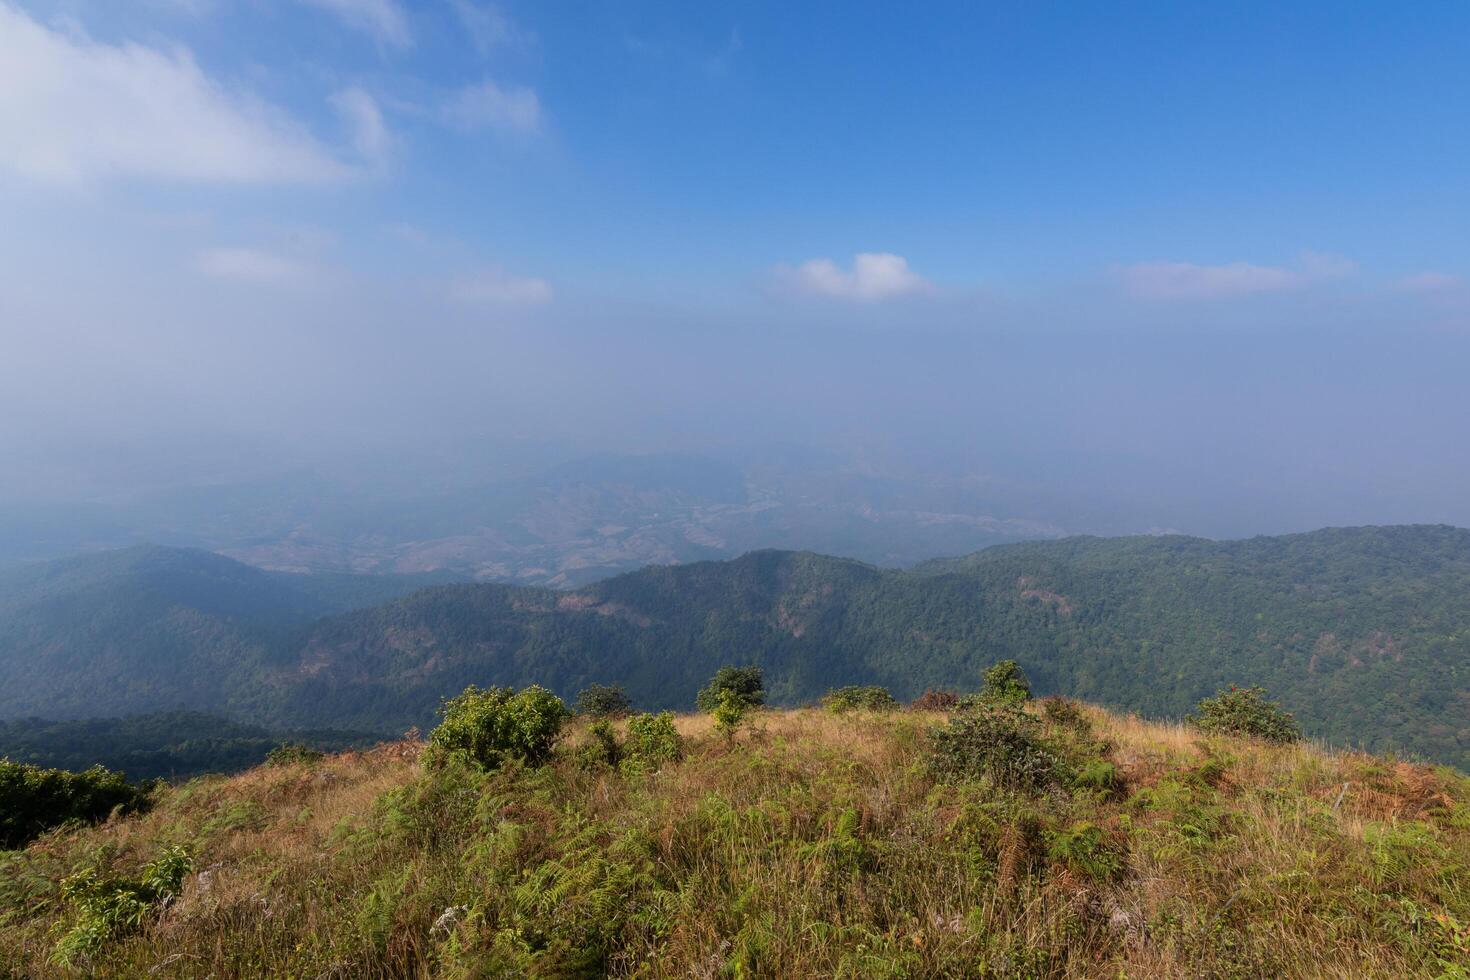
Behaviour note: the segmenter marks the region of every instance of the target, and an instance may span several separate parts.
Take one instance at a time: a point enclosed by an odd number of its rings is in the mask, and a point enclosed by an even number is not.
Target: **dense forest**
[[[1341,529],[1225,543],[1184,537],[1077,538],[1002,546],[900,572],[807,553],[762,551],[730,561],[647,568],[570,592],[491,585],[437,585],[373,606],[310,620],[294,589],[239,593],[237,578],[264,574],[217,557],[189,553],[202,570],[173,569],[171,581],[142,590],[125,574],[81,590],[56,588],[39,601],[0,597],[0,664],[15,681],[0,693],[0,717],[45,714],[70,718],[189,707],[279,728],[329,727],[390,733],[431,723],[440,698],[470,684],[544,684],[568,697],[589,683],[620,683],[642,708],[688,707],[699,685],[722,663],[763,666],[773,703],[803,703],[840,684],[882,684],[904,699],[931,687],[975,688],[984,667],[1000,659],[1018,659],[1040,693],[1063,693],[1151,716],[1180,717],[1201,697],[1229,683],[1263,684],[1297,714],[1307,734],[1330,742],[1411,753],[1470,768],[1470,531],[1434,526]]]
[[[98,764],[138,782],[159,778],[173,780],[211,772],[234,772],[261,764],[275,748],[291,743],[320,751],[337,751],[374,744],[379,739],[373,734],[332,730],[273,730],[207,713],[179,711],[114,718],[56,721],[34,718],[0,721],[0,758],[47,768],[79,771]]]

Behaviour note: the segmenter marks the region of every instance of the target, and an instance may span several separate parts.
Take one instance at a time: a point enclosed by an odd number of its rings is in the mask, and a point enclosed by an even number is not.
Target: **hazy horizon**
[[[0,535],[26,556],[147,536],[228,543],[228,530],[160,518],[192,498],[215,524],[252,514],[233,551],[296,534],[326,547],[324,506],[340,499],[362,523],[383,505],[502,485],[579,458],[682,454],[727,464],[802,520],[714,531],[704,498],[690,542],[780,539],[840,515],[844,530],[812,529],[810,540],[848,541],[856,516],[888,509],[916,527],[939,518],[1002,521],[998,534],[1178,532],[1228,538],[1337,525],[1470,522],[1466,368],[1470,363],[1470,186],[1463,180],[1470,140],[1458,110],[1470,92],[1458,50],[1470,11],[1446,2],[1402,12],[1256,4],[1205,13],[1158,5],[1135,17],[1097,10],[949,8],[942,18],[876,5],[694,9],[675,4],[607,4],[592,10],[470,0],[149,0],[128,7],[85,0],[0,0],[0,452]],[[485,523],[466,503],[433,541],[456,540]],[[578,519],[600,528],[608,507],[578,498]],[[865,547],[898,555],[902,522]],[[401,541],[421,542],[416,504]]]

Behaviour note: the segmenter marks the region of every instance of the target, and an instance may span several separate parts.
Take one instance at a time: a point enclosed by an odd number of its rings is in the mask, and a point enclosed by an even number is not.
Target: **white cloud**
[[[498,3],[469,0],[450,0],[461,22],[469,34],[472,42],[481,55],[487,55],[497,47],[529,44],[530,37],[520,29]]]
[[[1357,263],[1345,257],[1322,253],[1304,252],[1296,268],[1254,265],[1243,261],[1217,265],[1201,265],[1185,262],[1157,261],[1139,263],[1114,270],[1117,278],[1128,292],[1139,298],[1151,301],[1178,301],[1220,299],[1286,291],[1325,280],[1345,277],[1356,271]]]
[[[549,302],[553,296],[552,286],[545,279],[514,276],[498,268],[490,268],[454,281],[450,286],[449,295],[454,301],[470,305],[495,306],[520,306],[539,305]]]
[[[37,180],[74,183],[112,176],[223,182],[320,182],[345,178],[352,173],[319,142],[280,111],[247,95],[229,92],[203,73],[187,49],[160,50],[134,43],[104,45],[72,32],[52,31],[0,0],[0,168]]]
[[[1425,271],[1400,280],[1399,286],[1408,291],[1424,293],[1435,293],[1460,290],[1470,285],[1464,277],[1433,271]]]
[[[390,148],[391,138],[376,101],[364,91],[355,87],[338,92],[330,98],[331,103],[352,128],[354,148],[365,161],[377,165],[385,163]]]
[[[911,270],[906,259],[892,253],[860,253],[855,256],[850,270],[844,270],[829,258],[812,259],[794,268],[780,266],[774,271],[778,281],[796,291],[820,296],[865,302],[875,302],[932,290],[932,284]]]
[[[352,28],[368,33],[381,43],[398,47],[407,47],[413,43],[407,16],[395,0],[303,0],[308,4],[331,12]]]
[[[213,278],[259,284],[295,282],[305,278],[306,269],[298,262],[266,250],[251,248],[226,247],[203,250],[194,257],[194,266],[197,271]]]
[[[466,130],[489,128],[529,133],[539,130],[541,123],[541,110],[538,97],[532,89],[521,87],[503,88],[487,79],[481,84],[469,86],[459,91],[443,110],[444,119],[453,125]]]

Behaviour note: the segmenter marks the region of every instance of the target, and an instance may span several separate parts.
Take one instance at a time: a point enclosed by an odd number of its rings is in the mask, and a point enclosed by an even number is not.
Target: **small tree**
[[[657,714],[645,713],[634,715],[628,720],[628,733],[623,752],[627,758],[646,764],[656,765],[679,760],[683,756],[684,746],[683,739],[675,727],[673,713],[666,711]]]
[[[443,720],[430,735],[431,745],[441,751],[461,757],[485,770],[496,769],[510,757],[533,764],[539,764],[547,759],[570,713],[561,699],[544,688],[534,685],[517,692],[508,687],[492,687],[482,690],[472,684],[456,697],[445,701],[440,710]]]
[[[1238,735],[1257,738],[1276,743],[1289,743],[1301,739],[1300,728],[1293,715],[1282,710],[1277,702],[1267,700],[1265,688],[1258,687],[1241,688],[1233,685],[1228,689],[1219,691],[1215,697],[1202,699],[1197,705],[1195,714],[1188,716],[1187,720],[1203,732]]]
[[[726,691],[734,694],[744,708],[763,705],[765,694],[762,669],[757,666],[734,667],[725,666],[720,668],[708,684],[697,694],[697,704],[700,710],[713,713],[721,704]]]
[[[840,713],[858,709],[874,711],[889,711],[898,707],[898,703],[886,689],[880,686],[872,685],[865,686],[851,685],[838,688],[828,692],[821,701],[829,712]]]
[[[982,693],[987,699],[1002,703],[1016,704],[1030,699],[1032,695],[1030,684],[1023,670],[1015,660],[1003,660],[984,671],[985,686]]]
[[[592,684],[582,690],[575,701],[575,709],[578,714],[595,718],[618,718],[628,714],[632,706],[629,698],[620,685],[611,685]]]
[[[1035,791],[1063,781],[1068,774],[1059,750],[1042,735],[1041,723],[1016,706],[1000,704],[980,705],[951,717],[948,725],[930,730],[931,749],[930,766],[935,775],[947,781],[963,782],[985,777],[1000,787]]]
[[[735,691],[727,689],[720,692],[720,699],[713,711],[716,728],[727,740],[732,740],[746,712],[748,705]]]

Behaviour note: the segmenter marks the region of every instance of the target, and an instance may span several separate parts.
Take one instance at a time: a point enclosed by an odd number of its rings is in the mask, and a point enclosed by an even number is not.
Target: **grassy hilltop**
[[[0,976],[566,977],[570,976],[1109,977],[1464,977],[1470,960],[1470,781],[1454,772],[1303,743],[1272,745],[1055,702],[1029,708],[1037,735],[1059,753],[1037,779],[968,778],[932,764],[941,712],[787,710],[754,712],[731,738],[712,730],[709,716],[678,716],[679,758],[638,757],[620,721],[624,760],[617,764],[603,732],[576,720],[544,766],[509,764],[488,773],[459,762],[429,766],[417,739],[159,788],[152,810],[89,828],[52,831],[23,850],[0,854]],[[125,923],[99,926],[109,901],[123,908]]]

